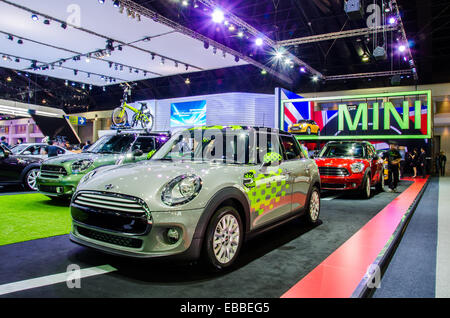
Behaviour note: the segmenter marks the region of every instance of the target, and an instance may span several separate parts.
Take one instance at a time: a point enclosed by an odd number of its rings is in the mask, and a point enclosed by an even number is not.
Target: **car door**
[[[259,150],[258,161],[259,167],[252,171],[250,178],[254,180],[254,184],[249,192],[249,198],[251,202],[252,220],[252,228],[257,228],[270,223],[282,217],[291,212],[291,196],[292,190],[290,176],[284,164],[283,151],[281,147],[279,138],[277,134],[258,132],[257,136],[258,140],[258,152]],[[266,166],[261,165],[266,154],[279,155],[281,160],[277,163]]]
[[[131,148],[131,154],[136,150],[141,150],[143,154],[140,156],[127,156],[125,162],[130,162],[144,160],[147,158],[148,153],[154,149],[156,148],[154,137],[148,136],[139,136],[133,144]]]
[[[0,148],[0,182],[12,182],[19,181],[21,173],[23,169],[26,164],[25,161],[20,159],[20,156],[13,155],[2,148]]]
[[[312,161],[303,154],[298,143],[293,136],[285,135],[281,135],[280,137],[284,155],[283,169],[288,173],[292,191],[291,197],[292,199],[292,211],[297,211],[305,206],[310,183],[310,172]]]

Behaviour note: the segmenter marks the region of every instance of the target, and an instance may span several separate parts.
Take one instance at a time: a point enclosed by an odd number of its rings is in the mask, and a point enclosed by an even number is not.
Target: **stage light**
[[[235,26],[233,24],[230,24],[229,28],[228,26],[228,29],[230,32],[234,32],[235,30]]]
[[[216,54],[217,52],[217,48],[215,47],[213,47],[213,54]]]
[[[209,42],[205,41],[204,44],[204,48],[207,49],[209,48]]]
[[[305,73],[306,72],[306,68],[304,67],[300,67],[300,72]]]
[[[287,57],[284,61],[285,64],[287,65],[291,63],[291,60],[288,58]]]
[[[75,70],[73,71],[75,76],[79,75],[78,74],[78,70]]]
[[[16,42],[21,45],[23,44],[23,40],[21,39],[20,39]]]
[[[365,54],[362,56],[362,61],[364,62],[368,62],[369,60],[369,56]]]
[[[319,79],[320,78],[316,75],[315,74],[312,78],[313,83],[314,82],[317,82]]]
[[[222,10],[215,8],[212,14],[212,18],[213,22],[218,23],[222,23],[224,20],[225,19],[223,11],[220,11]]]
[[[177,69],[178,67],[178,62],[176,60],[174,64]]]
[[[155,53],[151,53],[151,59],[154,60],[155,58]]]
[[[240,60],[238,56],[235,56],[235,62],[239,62],[239,60]]]
[[[107,87],[103,86],[103,92],[106,92],[106,88]]]
[[[165,60],[162,56],[160,64],[161,63],[163,66],[165,62]]]
[[[267,73],[267,72],[264,68],[261,72],[262,75],[266,75]]]
[[[8,76],[6,79],[7,82],[11,82],[12,81],[11,77]]]
[[[388,23],[392,25],[396,24],[397,20],[395,17],[391,17],[388,19]]]
[[[399,52],[403,53],[404,51],[405,53],[406,47],[405,45],[404,45],[400,45],[398,48]]]
[[[257,38],[255,39],[255,43],[257,46],[261,46],[263,43],[263,39],[261,38]]]
[[[15,60],[16,63],[19,63],[20,61],[19,57],[18,59],[17,57]]]
[[[105,0],[99,0],[97,1],[101,4],[104,4],[105,2]]]
[[[189,85],[191,83],[189,78],[186,78],[185,83],[185,84]]]
[[[50,20],[46,19],[46,21],[45,19],[43,23],[46,25],[50,25]]]
[[[276,50],[275,57],[277,59],[281,59],[283,56],[283,52],[279,50],[277,52]]]
[[[86,56],[86,60],[85,58],[86,63],[89,63],[90,61],[90,55]]]
[[[198,8],[199,6],[196,0],[194,0],[193,5],[194,8]]]
[[[189,1],[185,0],[183,0],[182,3],[183,6],[187,7],[189,5]]]
[[[61,24],[61,28],[66,29],[67,28],[67,24],[64,22],[62,23]]]
[[[32,14],[31,17],[33,21],[38,21],[39,19],[37,15],[36,14]]]
[[[189,68],[189,65],[186,64],[185,67],[186,72]]]
[[[120,6],[120,1],[116,0],[113,2],[113,6],[117,8],[118,7]]]
[[[237,34],[238,37],[241,38],[244,36],[244,31],[240,30],[239,30]]]
[[[14,39],[15,38],[11,35],[8,35],[8,40],[9,40],[13,41]]]

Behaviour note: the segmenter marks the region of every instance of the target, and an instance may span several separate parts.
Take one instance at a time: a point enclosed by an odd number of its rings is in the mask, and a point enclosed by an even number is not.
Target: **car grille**
[[[329,176],[348,176],[349,174],[348,170],[346,168],[332,167],[319,167],[319,169],[320,175]]]
[[[338,184],[326,183],[322,183],[322,188],[329,189],[345,189],[345,184]]]
[[[77,225],[77,230],[80,235],[96,240],[116,245],[132,248],[140,248],[143,244],[142,240],[131,238],[124,237],[96,231],[78,226]]]
[[[39,185],[38,183],[38,187],[39,191],[50,193],[57,193],[57,187],[55,186]]]
[[[61,166],[47,165],[42,165],[41,168],[41,172],[40,176],[46,178],[52,178],[56,179],[60,177],[61,176],[66,176],[67,174],[67,172],[65,168]]]
[[[75,198],[72,202],[82,207],[92,208],[96,210],[103,210],[115,212],[121,212],[141,214],[143,213],[146,214],[147,210],[144,202],[136,198],[131,197],[122,195],[109,193],[91,192],[80,192]]]

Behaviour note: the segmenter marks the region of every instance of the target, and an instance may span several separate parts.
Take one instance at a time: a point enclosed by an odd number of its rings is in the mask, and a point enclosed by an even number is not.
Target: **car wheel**
[[[364,179],[361,189],[361,194],[362,198],[367,199],[369,199],[371,195],[371,188],[370,175],[366,175],[366,176]]]
[[[229,267],[233,264],[240,250],[243,240],[243,225],[239,214],[235,208],[230,206],[226,206],[219,209],[215,212],[209,224],[205,234],[205,260],[210,269],[219,270]]]
[[[308,222],[312,224],[316,224],[318,222],[320,213],[320,192],[317,187],[313,187],[309,198],[308,204],[306,208],[306,218]]]
[[[37,177],[39,176],[40,170],[39,168],[33,168],[28,171],[25,176],[24,183],[25,187],[29,190],[36,191],[38,190],[37,185]]]

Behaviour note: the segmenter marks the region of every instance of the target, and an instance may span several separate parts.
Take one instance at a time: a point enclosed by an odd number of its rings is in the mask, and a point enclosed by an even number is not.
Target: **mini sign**
[[[431,138],[431,121],[432,117],[431,100],[431,91],[415,91],[408,92],[365,95],[316,98],[310,98],[282,99],[280,110],[282,127],[297,135],[297,139],[308,140],[372,139],[418,139]],[[316,111],[318,105],[322,110]],[[298,119],[294,114],[300,114]],[[301,114],[307,114],[307,118]],[[307,129],[311,126],[315,129]]]

